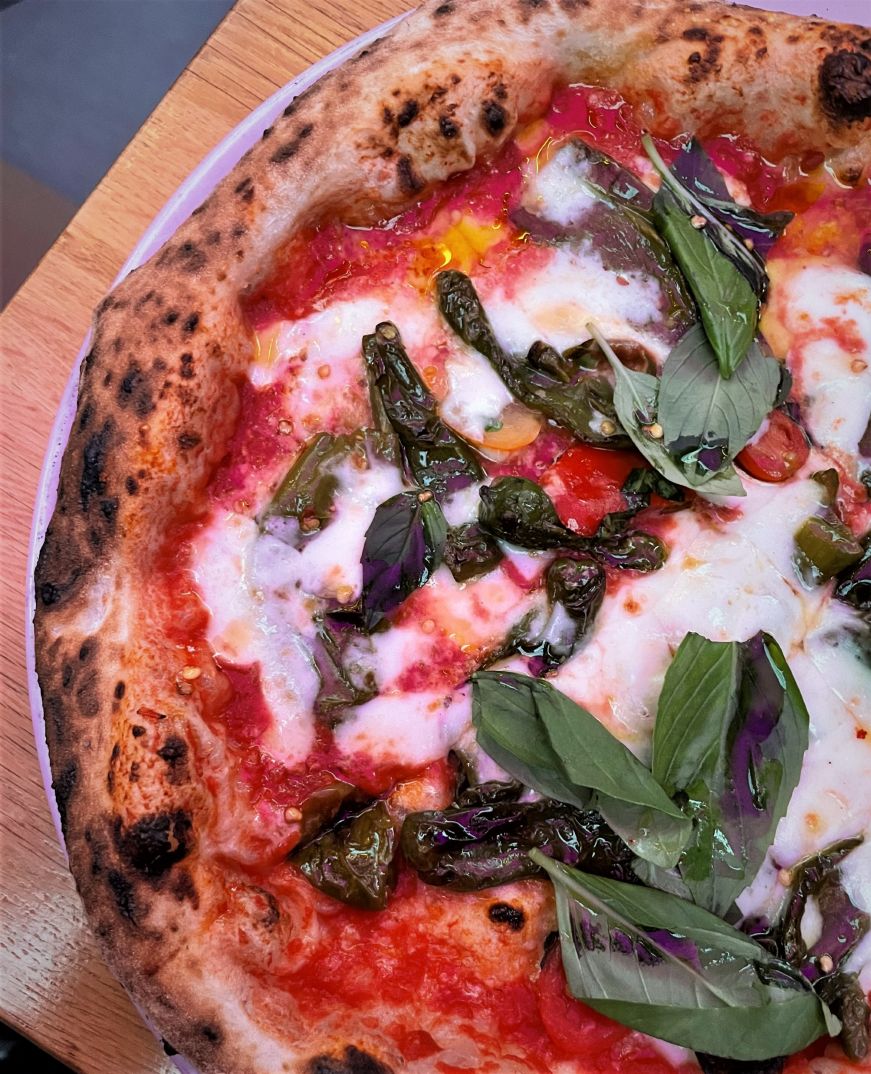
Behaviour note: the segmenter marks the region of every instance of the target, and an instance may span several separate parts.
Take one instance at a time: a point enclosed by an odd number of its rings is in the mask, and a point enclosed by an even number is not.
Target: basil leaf
[[[610,385],[605,378],[592,375],[582,367],[544,344],[534,342],[526,356],[506,353],[500,345],[470,278],[455,269],[438,273],[436,280],[439,308],[446,322],[463,341],[485,357],[513,396],[530,408],[561,425],[582,440],[595,443],[619,443],[624,439],[613,421],[614,414]],[[605,419],[611,423],[610,431],[602,431]]]
[[[763,281],[761,289],[757,286],[759,273],[765,272],[763,259],[794,217],[793,213],[786,211],[762,213],[736,203],[730,196],[724,178],[696,138],[692,138],[684,146],[673,163],[671,171],[686,189],[695,195],[702,204],[707,207],[716,219],[740,238],[749,257],[744,256],[738,265],[763,299],[767,280]],[[755,271],[748,266],[751,259],[759,263]],[[724,248],[724,253],[729,257],[729,250]]]
[[[533,802],[488,802],[455,805],[442,810],[408,814],[403,824],[401,842],[404,858],[425,883],[461,891],[472,891],[516,881],[525,877],[541,875],[541,870],[528,856],[533,847],[541,849],[551,856],[591,872],[631,880],[632,855],[623,842],[607,826],[599,813],[576,809],[555,801],[541,800]]]
[[[692,634],[683,642],[664,684],[654,731],[654,771],[668,789],[682,793],[694,823],[693,837],[680,860],[680,872],[695,901],[717,914],[726,914],[739,893],[750,884],[761,866],[799,777],[808,741],[809,717],[797,686],[777,642],[761,632],[745,643],[716,643]]]
[[[377,801],[354,815],[342,819],[331,828],[295,852],[292,859],[310,884],[327,895],[360,909],[377,910],[386,908],[390,891],[395,883],[396,869],[394,858],[397,840],[392,820],[384,801]]]
[[[345,664],[344,658],[349,638],[347,632],[340,629],[333,629],[324,622],[323,615],[315,618],[317,629],[311,643],[312,659],[320,680],[320,684],[314,707],[315,714],[325,720],[329,726],[335,726],[347,708],[361,705],[375,697],[378,692],[373,672],[369,669]]]
[[[593,792],[595,807],[638,856],[665,867],[675,865],[690,835],[691,824],[655,781],[642,763],[589,712],[543,681],[509,672],[479,672],[473,676],[473,720],[483,749],[495,742],[502,756],[493,758],[513,775],[551,797],[577,804]],[[561,797],[567,787],[573,798]],[[524,767],[524,775],[518,770],[517,760]]]
[[[406,352],[396,326],[387,321],[376,326],[375,333],[363,337],[362,348],[370,381],[370,395],[374,405],[376,397],[381,399],[376,418],[384,413],[401,444],[407,472],[415,483],[441,497],[459,490],[482,479],[484,472],[473,449],[439,418],[435,398],[424,383]]]
[[[675,484],[695,489],[702,495],[746,495],[743,485],[734,468],[730,466],[715,474],[702,479],[695,478],[688,473],[671,457],[663,442],[663,437],[654,437],[649,430],[655,428],[657,420],[659,381],[650,374],[635,372],[626,368],[619,360],[611,347],[593,324],[588,324],[587,328],[600,345],[615,374],[614,403],[620,423],[637,448],[661,475]]]
[[[295,518],[299,523],[299,532],[296,536],[297,546],[308,536],[317,533],[332,521],[334,500],[340,483],[336,470],[345,462],[351,461],[362,470],[368,468],[373,455],[390,458],[392,439],[367,428],[347,435],[317,434],[306,443],[258,520],[262,529],[274,518]]]
[[[431,493],[402,492],[380,504],[366,533],[362,555],[363,579],[361,606],[364,628],[370,631],[391,611],[402,603],[410,593],[424,584],[440,564],[447,532],[447,525],[441,509]]]
[[[670,190],[663,186],[654,200],[654,211],[657,222],[688,282],[698,305],[702,323],[716,355],[722,375],[727,378],[733,374],[745,357],[756,334],[759,312],[758,299],[747,279],[704,233],[704,229],[697,229]]]
[[[529,856],[549,874],[555,888],[562,957],[570,993],[597,1011],[632,1028],[690,1049],[741,1060],[762,1060],[801,1050],[826,1032],[823,1006],[801,977],[742,934],[700,908],[669,894],[582,873],[533,850]]]
[[[655,779],[671,794],[690,785],[704,773],[712,772],[720,762],[725,748],[725,735],[737,705],[739,678],[739,646],[736,642],[715,643],[691,631],[684,637],[666,672],[659,700],[653,740],[652,771]]]
[[[584,809],[589,808],[592,798],[589,789],[575,786],[566,775],[551,744],[543,724],[537,714],[531,694],[523,685],[530,680],[526,676],[505,672],[477,672],[472,676],[473,692],[473,722],[480,747],[508,773],[547,797]]]
[[[663,367],[658,396],[659,417],[666,449],[703,478],[732,460],[758,430],[763,420],[774,406],[780,379],[780,362],[764,355],[757,344],[752,343],[745,359],[729,380],[721,376],[717,359],[700,324],[695,324],[669,354]]]

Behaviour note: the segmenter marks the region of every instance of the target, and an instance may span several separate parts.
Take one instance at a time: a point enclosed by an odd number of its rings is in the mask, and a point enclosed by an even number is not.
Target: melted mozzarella
[[[804,416],[816,441],[826,448],[833,448],[854,455],[871,416],[871,279],[859,271],[813,259],[778,264],[775,269],[777,293],[771,314],[792,341],[790,356],[798,388],[807,400]]]
[[[663,360],[667,348],[646,326],[660,318],[661,291],[656,281],[639,273],[616,273],[605,270],[598,254],[592,249],[579,250],[562,247],[554,249],[550,257],[536,271],[527,273],[521,282],[487,287],[482,280],[481,297],[500,344],[507,350],[516,353],[526,353],[533,342],[543,340],[562,351],[589,338],[587,323],[593,320],[607,338],[637,340]]]
[[[446,359],[445,368],[448,384],[448,390],[440,405],[440,413],[444,420],[466,438],[476,442],[481,442],[489,425],[498,419],[505,408],[512,402],[513,398],[503,382],[484,357],[468,348],[457,344]]]

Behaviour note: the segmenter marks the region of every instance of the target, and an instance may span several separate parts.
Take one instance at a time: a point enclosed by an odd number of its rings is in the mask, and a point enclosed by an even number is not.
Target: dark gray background
[[[17,0],[0,0],[0,254],[0,307],[5,304],[232,5],[232,0]]]

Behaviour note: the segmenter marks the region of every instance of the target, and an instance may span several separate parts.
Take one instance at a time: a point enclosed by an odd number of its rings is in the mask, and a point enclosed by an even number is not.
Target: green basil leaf
[[[297,544],[324,528],[332,521],[334,500],[340,483],[336,470],[345,462],[351,460],[361,469],[366,469],[375,455],[390,458],[392,439],[372,430],[364,429],[350,434],[334,436],[328,433],[319,433],[306,443],[258,520],[263,529],[273,517],[296,518],[300,526]]]
[[[613,421],[614,413],[610,386],[607,379],[593,375],[580,365],[539,342],[534,343],[526,356],[507,353],[500,345],[470,278],[455,269],[438,273],[436,280],[439,308],[446,322],[464,342],[484,356],[515,398],[565,428],[583,441],[618,443],[624,439]],[[610,431],[602,432],[605,419],[610,423]]]
[[[407,472],[413,482],[425,489],[430,489],[440,498],[481,480],[484,472],[474,450],[439,417],[435,398],[424,383],[406,352],[398,330],[390,321],[377,324],[374,334],[363,336],[362,349],[370,382],[370,395],[376,420],[388,420],[400,442]]]
[[[763,420],[774,406],[780,379],[781,366],[775,359],[764,355],[757,344],[752,343],[745,359],[729,380],[721,376],[718,362],[701,324],[695,324],[669,354],[663,368],[659,388],[658,409],[665,447],[673,455],[677,455],[688,469],[696,468],[699,476],[703,478],[732,460],[758,430]]]
[[[524,783],[535,777],[534,789],[564,801],[589,801],[588,792],[595,792],[594,806],[637,855],[667,868],[676,864],[691,832],[690,822],[656,782],[642,763],[589,712],[543,681],[509,672],[480,672],[473,676],[473,721],[484,749],[495,740],[502,756],[493,758]],[[518,771],[516,761],[524,765],[526,778]],[[573,798],[561,798],[567,786]]]
[[[663,186],[654,199],[654,211],[657,223],[684,275],[697,302],[702,323],[718,360],[721,374],[730,378],[746,356],[757,331],[759,312],[758,299],[747,279],[704,233],[706,228],[697,229],[670,189]]]
[[[745,643],[716,643],[692,634],[684,642],[667,674],[654,731],[654,772],[667,788],[684,795],[694,826],[693,836],[681,859],[680,872],[695,902],[718,914],[726,914],[741,891],[752,882],[763,862],[798,781],[808,741],[809,717],[797,686],[777,642],[761,632]]]
[[[534,849],[530,857],[548,872],[555,889],[562,958],[571,994],[596,1010],[628,1026],[667,1041],[705,1053],[747,1061],[762,1060],[798,1051],[827,1032],[823,1004],[797,973],[765,952],[760,946],[713,915],[672,895],[587,874],[550,859]]]
[[[410,593],[424,584],[441,563],[447,531],[446,519],[432,493],[401,492],[379,505],[366,534],[361,559],[363,570],[363,583],[361,607],[365,630],[371,630],[392,610],[400,605]]]
[[[729,466],[717,473],[702,479],[691,475],[674,460],[665,447],[662,437],[656,438],[647,430],[657,422],[659,381],[649,374],[632,371],[623,365],[594,324],[588,324],[587,328],[599,344],[614,372],[615,377],[614,402],[618,417],[624,429],[638,449],[659,473],[674,484],[695,489],[702,495],[727,495],[742,496],[746,494],[742,483],[733,467]]]
[[[688,786],[701,776],[714,770],[721,763],[725,747],[725,737],[737,704],[739,679],[739,646],[736,642],[716,643],[690,631],[684,638],[666,672],[659,700],[653,740],[652,772],[657,781],[671,794]]]

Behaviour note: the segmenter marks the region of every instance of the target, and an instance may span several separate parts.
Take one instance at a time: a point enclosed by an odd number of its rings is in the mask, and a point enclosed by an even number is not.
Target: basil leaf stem
[[[570,993],[595,1010],[627,1026],[693,1050],[739,1060],[758,1061],[801,1050],[828,1031],[824,1005],[799,975],[740,932],[706,911],[672,895],[585,873],[550,859],[539,850],[529,852],[534,862],[548,872],[555,889],[562,958]]]

